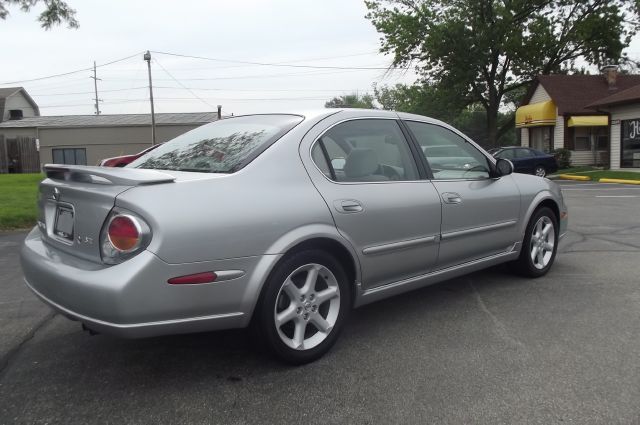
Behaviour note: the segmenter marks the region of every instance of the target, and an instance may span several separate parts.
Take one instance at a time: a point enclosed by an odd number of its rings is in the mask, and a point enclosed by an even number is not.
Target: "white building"
[[[564,147],[572,152],[572,165],[601,165],[616,169],[627,167],[640,167],[640,156],[637,160],[629,159],[640,153],[640,133],[636,142],[630,129],[640,125],[640,75],[618,74],[617,66],[604,67],[602,75],[539,75],[533,83],[523,104],[516,112],[516,127],[520,130],[521,144],[547,152]]]

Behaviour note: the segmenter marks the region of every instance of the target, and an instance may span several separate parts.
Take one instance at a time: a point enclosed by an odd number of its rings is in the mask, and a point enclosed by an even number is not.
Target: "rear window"
[[[232,173],[244,167],[277,140],[303,120],[302,116],[290,115],[254,115],[223,119],[197,128],[175,138],[152,151],[147,153],[131,163],[128,167],[135,168],[217,173]]]

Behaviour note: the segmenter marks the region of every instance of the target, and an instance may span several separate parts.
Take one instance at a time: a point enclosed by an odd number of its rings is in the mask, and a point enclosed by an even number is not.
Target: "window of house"
[[[86,148],[64,148],[60,149],[52,149],[53,162],[57,164],[78,165],[87,165],[86,152]]]
[[[587,136],[576,136],[574,142],[574,150],[579,151],[589,151],[591,150],[589,137]]]
[[[601,135],[597,137],[597,149],[600,150],[606,150],[608,149],[608,145],[609,139],[607,135]]]

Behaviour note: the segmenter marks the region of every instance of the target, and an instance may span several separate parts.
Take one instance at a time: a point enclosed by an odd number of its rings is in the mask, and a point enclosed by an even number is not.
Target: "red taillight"
[[[170,284],[195,284],[210,283],[216,281],[217,275],[213,272],[202,272],[204,273],[199,273],[177,277],[169,279],[168,282]]]
[[[137,223],[134,218],[126,215],[118,215],[112,219],[109,225],[107,234],[110,241],[114,248],[122,252],[128,252],[136,248],[139,244],[141,240],[140,227]]]

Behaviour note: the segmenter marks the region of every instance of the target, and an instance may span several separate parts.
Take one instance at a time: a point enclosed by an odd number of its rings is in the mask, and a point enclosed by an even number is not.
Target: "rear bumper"
[[[46,303],[65,316],[82,322],[94,331],[132,338],[168,334],[196,332],[243,327],[249,322],[268,264],[276,260],[275,256],[264,256],[181,264],[168,264],[146,250],[120,265],[106,266],[82,260],[59,251],[42,241],[39,230],[35,229],[27,236],[21,251],[21,262],[27,286]],[[191,285],[171,285],[166,282],[169,278],[207,271],[239,271],[244,273],[239,277],[207,284]]]

